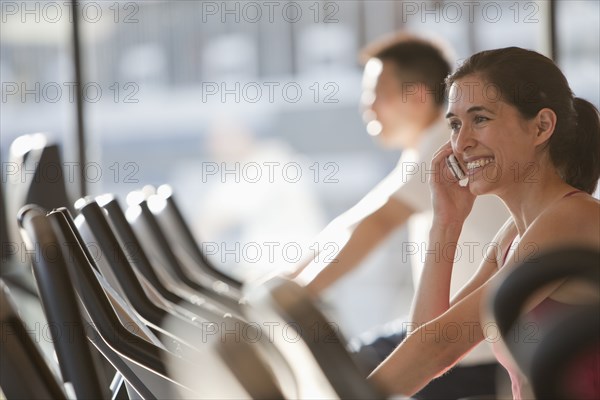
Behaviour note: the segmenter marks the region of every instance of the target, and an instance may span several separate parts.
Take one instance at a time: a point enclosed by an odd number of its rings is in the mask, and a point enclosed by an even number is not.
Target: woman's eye
[[[460,123],[459,123],[455,121],[450,121],[449,124],[448,124],[451,131],[454,132],[458,131],[460,128]]]
[[[482,116],[475,116],[474,121],[475,123],[479,123],[484,122],[490,120],[486,117]]]

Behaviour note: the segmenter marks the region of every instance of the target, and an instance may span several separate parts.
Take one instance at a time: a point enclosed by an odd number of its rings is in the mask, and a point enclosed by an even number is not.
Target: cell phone
[[[453,153],[451,155],[447,157],[446,162],[449,168],[452,172],[458,181],[462,180],[466,178],[466,175],[456,157]]]

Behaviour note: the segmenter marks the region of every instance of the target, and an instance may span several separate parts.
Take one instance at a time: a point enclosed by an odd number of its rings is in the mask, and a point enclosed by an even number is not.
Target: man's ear
[[[554,132],[556,126],[557,118],[555,113],[552,109],[548,108],[542,108],[538,113],[535,118],[535,125],[537,132],[535,141],[535,145],[543,144],[548,141]]]

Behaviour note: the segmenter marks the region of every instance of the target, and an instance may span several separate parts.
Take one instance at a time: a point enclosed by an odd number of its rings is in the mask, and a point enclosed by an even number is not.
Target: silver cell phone
[[[458,181],[462,180],[466,178],[466,175],[454,154],[451,154],[451,155],[447,157],[446,162],[449,168],[452,172]]]

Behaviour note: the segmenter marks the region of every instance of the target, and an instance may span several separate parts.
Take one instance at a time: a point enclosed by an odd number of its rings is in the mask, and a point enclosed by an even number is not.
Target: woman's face
[[[476,195],[491,193],[500,195],[518,183],[534,183],[539,166],[536,160],[536,147],[535,138],[537,130],[534,119],[526,120],[515,107],[501,100],[499,91],[493,84],[489,84],[478,75],[470,75],[456,81],[450,88],[448,112],[446,116],[451,132],[451,144],[454,152],[469,177],[469,190]]]

